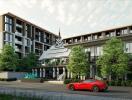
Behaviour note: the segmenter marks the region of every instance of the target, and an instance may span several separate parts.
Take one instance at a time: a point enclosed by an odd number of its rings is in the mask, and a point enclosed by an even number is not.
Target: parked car
[[[71,83],[67,84],[67,88],[71,90],[89,90],[95,92],[103,91],[108,89],[108,85],[104,82],[99,80],[89,79],[79,82]]]

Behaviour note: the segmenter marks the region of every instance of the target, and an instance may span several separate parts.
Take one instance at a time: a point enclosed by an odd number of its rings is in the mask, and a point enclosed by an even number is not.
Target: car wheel
[[[99,87],[97,86],[93,86],[92,91],[95,92],[99,92]]]
[[[70,85],[69,88],[70,90],[74,91],[75,90],[74,85]]]

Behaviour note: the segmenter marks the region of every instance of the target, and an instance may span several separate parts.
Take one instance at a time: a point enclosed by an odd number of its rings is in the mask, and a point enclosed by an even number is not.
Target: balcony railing
[[[22,50],[17,47],[15,47],[15,51],[18,52],[22,52]]]
[[[16,24],[16,27],[22,28],[23,26],[19,24]]]
[[[20,44],[22,45],[22,41],[20,41],[16,39],[15,38],[15,43]]]
[[[21,33],[17,31],[16,30],[15,35],[20,36],[22,36],[22,33]]]

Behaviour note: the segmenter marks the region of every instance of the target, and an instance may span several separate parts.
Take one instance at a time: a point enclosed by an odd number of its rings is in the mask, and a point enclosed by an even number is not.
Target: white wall
[[[5,79],[14,78],[21,79],[25,77],[23,76],[27,73],[23,72],[0,72],[0,78],[7,78]]]

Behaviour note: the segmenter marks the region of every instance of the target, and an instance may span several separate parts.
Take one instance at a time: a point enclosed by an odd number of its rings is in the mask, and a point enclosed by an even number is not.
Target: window
[[[13,30],[13,19],[11,17],[5,16],[5,31],[10,32],[14,31]]]
[[[97,56],[99,56],[103,54],[103,50],[101,49],[104,49],[100,46],[101,47],[97,47]]]
[[[91,36],[88,36],[88,40],[91,40]]]
[[[126,45],[125,52],[128,53],[132,53],[132,43],[126,43],[125,47]]]
[[[94,47],[92,47],[90,48],[91,54],[91,56],[94,56]]]
[[[5,33],[4,38],[4,40],[9,42],[13,42],[13,35],[8,33]]]
[[[117,35],[116,34],[115,32],[110,32],[110,36],[112,37]]]
[[[121,32],[121,34],[127,34],[127,29],[122,29]]]

